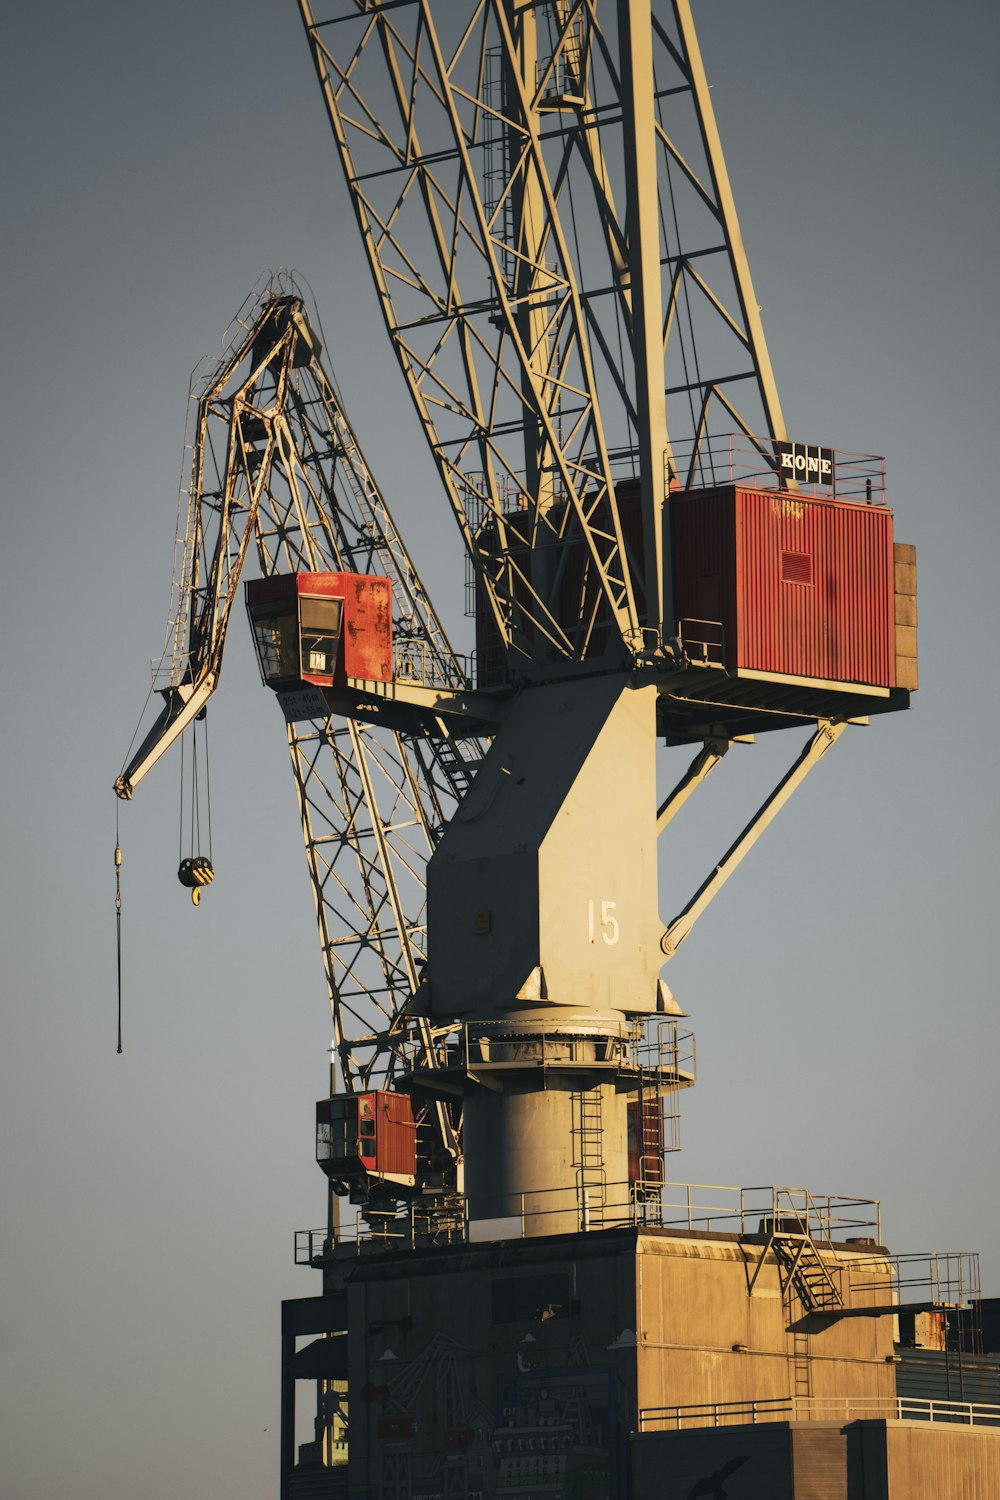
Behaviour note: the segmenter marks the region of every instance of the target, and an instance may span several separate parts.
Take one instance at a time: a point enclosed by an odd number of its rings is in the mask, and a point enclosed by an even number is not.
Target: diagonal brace
[[[692,794],[724,757],[731,745],[738,741],[724,738],[713,738],[705,741],[703,747],[677,785],[657,810],[656,835],[660,834]],[[737,737],[739,743],[753,743],[754,737],[750,735]]]
[[[826,752],[839,738],[847,726],[847,721],[820,721],[818,729],[795,762],[741,833],[685,908],[667,927],[661,940],[661,948],[666,959],[670,959],[706,908],[793,793]]]

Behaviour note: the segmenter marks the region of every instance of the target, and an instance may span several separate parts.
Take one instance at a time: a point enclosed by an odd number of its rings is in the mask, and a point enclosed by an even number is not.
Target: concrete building
[[[900,1420],[896,1387],[898,1274],[890,1253],[870,1237],[824,1242],[804,1233],[802,1222],[764,1217],[733,1232],[689,1228],[625,1227],[580,1233],[392,1250],[343,1241],[315,1257],[324,1274],[325,1296],[285,1304],[284,1422],[285,1500],[324,1495],[377,1500],[543,1500],[694,1500],[698,1496],[731,1500],[917,1500],[1000,1495],[1000,1429]],[[295,1389],[314,1382],[318,1415],[333,1392],[350,1434],[349,1459],[343,1464],[305,1444],[295,1461]]]

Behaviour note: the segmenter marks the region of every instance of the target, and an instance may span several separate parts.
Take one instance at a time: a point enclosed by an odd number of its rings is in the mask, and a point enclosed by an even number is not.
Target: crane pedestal
[[[540,1091],[529,1081],[503,1093],[481,1092],[467,1097],[464,1114],[465,1167],[470,1232],[473,1236],[506,1225],[520,1237],[571,1232],[629,1218],[627,1097],[613,1082],[582,1090],[564,1076]]]
[[[658,1010],[661,923],[656,907],[655,686],[613,670],[590,678],[529,688],[515,701],[456,817],[450,822],[428,866],[429,1012],[439,1020],[458,1018],[463,1028],[465,1181],[471,1219],[524,1221],[532,1235],[567,1231],[628,1217],[627,1095],[642,1082],[625,1057],[639,1018]]]

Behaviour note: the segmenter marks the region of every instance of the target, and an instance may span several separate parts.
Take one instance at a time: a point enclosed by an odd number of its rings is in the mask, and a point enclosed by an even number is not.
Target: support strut
[[[683,910],[667,927],[661,940],[661,948],[667,961],[673,956],[698,919],[790,797],[826,752],[839,738],[847,726],[847,721],[821,721],[816,732],[788,771],[724,855],[716,867]],[[692,767],[689,776],[694,773],[700,761],[711,754],[707,745]],[[699,779],[708,774],[712,764],[706,764]],[[671,806],[669,798],[660,815]],[[686,785],[682,780],[678,792]]]

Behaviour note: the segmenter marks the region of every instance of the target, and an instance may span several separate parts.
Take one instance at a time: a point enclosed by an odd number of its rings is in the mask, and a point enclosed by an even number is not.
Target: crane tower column
[[[656,806],[654,768],[656,688],[622,672],[527,689],[516,699],[455,819],[448,826],[428,866],[428,1001],[436,1019],[459,1019],[463,1035],[465,1178],[471,1220],[520,1216],[529,1235],[575,1230],[598,1213],[618,1219],[628,1217],[627,1102],[645,1081],[633,1061],[637,1022],[658,1007],[661,924],[656,905]]]

